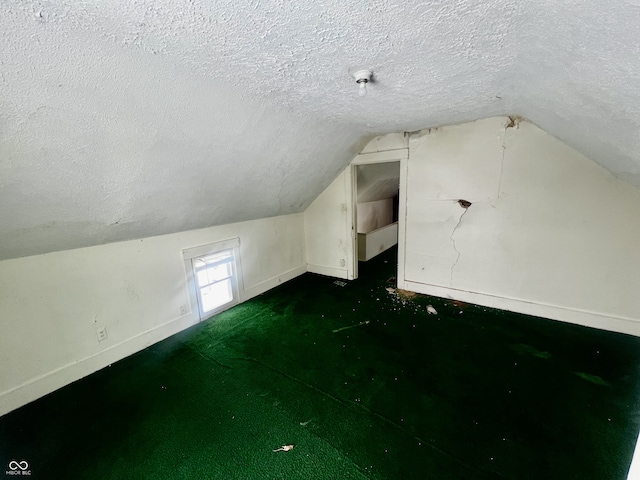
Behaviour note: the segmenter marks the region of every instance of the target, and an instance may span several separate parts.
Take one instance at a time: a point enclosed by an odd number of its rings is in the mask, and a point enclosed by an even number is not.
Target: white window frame
[[[184,249],[182,252],[187,279],[191,308],[195,322],[204,321],[221,312],[239,303],[240,301],[240,289],[242,285],[242,272],[239,253],[240,239],[238,237],[192,248]],[[198,294],[198,288],[193,260],[225,251],[232,251],[233,257],[232,266],[233,274],[231,278],[233,299],[232,301],[223,305],[218,308],[205,313],[202,309],[200,298]]]

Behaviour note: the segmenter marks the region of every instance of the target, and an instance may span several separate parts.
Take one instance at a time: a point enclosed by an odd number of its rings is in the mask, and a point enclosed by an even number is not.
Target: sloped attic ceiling
[[[640,185],[640,43],[639,0],[562,2],[538,0],[342,1],[228,0],[6,0],[0,4],[0,259],[303,211],[373,135],[459,122],[497,114],[519,114],[536,123],[635,185]],[[367,97],[359,98],[349,72],[354,67],[372,68],[376,77]]]

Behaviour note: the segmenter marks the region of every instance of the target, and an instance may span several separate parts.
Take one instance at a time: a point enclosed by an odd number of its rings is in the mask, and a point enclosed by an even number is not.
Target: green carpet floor
[[[361,279],[340,287],[330,278],[307,274],[0,418],[0,475],[11,460],[27,460],[36,479],[504,479],[625,480],[639,429],[640,339],[423,296],[406,299],[388,291],[395,271],[395,249],[361,266]],[[272,452],[287,443],[296,445],[292,451]],[[437,316],[426,313],[428,303],[438,310]]]

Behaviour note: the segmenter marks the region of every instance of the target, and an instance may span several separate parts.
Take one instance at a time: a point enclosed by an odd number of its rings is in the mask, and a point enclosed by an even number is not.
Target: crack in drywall
[[[457,248],[456,243],[454,236],[457,230],[461,224],[463,218],[472,204],[472,203],[462,199],[456,201],[464,210],[460,216],[457,223],[451,233],[450,238],[453,247],[456,253],[456,259],[452,265],[450,269],[450,286],[453,281],[453,272],[459,261],[461,254]]]
[[[502,153],[500,167],[498,186],[496,200],[499,200],[501,196],[501,187],[503,175],[506,149],[506,138],[507,130],[510,126],[506,125],[504,135],[502,141]]]
[[[499,200],[501,196],[501,187],[503,176],[505,156],[506,156],[506,151],[507,131],[511,128],[519,129],[519,126],[524,117],[518,116],[508,116],[508,122],[506,123],[502,140],[502,155],[501,159],[498,185],[497,194],[496,200]]]

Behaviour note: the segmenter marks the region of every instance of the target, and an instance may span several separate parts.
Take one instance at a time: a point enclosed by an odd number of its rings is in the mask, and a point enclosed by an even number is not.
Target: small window
[[[200,320],[203,320],[225,309],[238,303],[238,271],[236,263],[237,249],[240,240],[237,239],[189,249],[182,252],[188,269],[190,288],[192,295],[197,303]]]
[[[209,314],[234,301],[234,256],[232,250],[227,250],[219,253],[192,259],[192,265],[196,282],[198,301],[201,311],[201,316]]]

